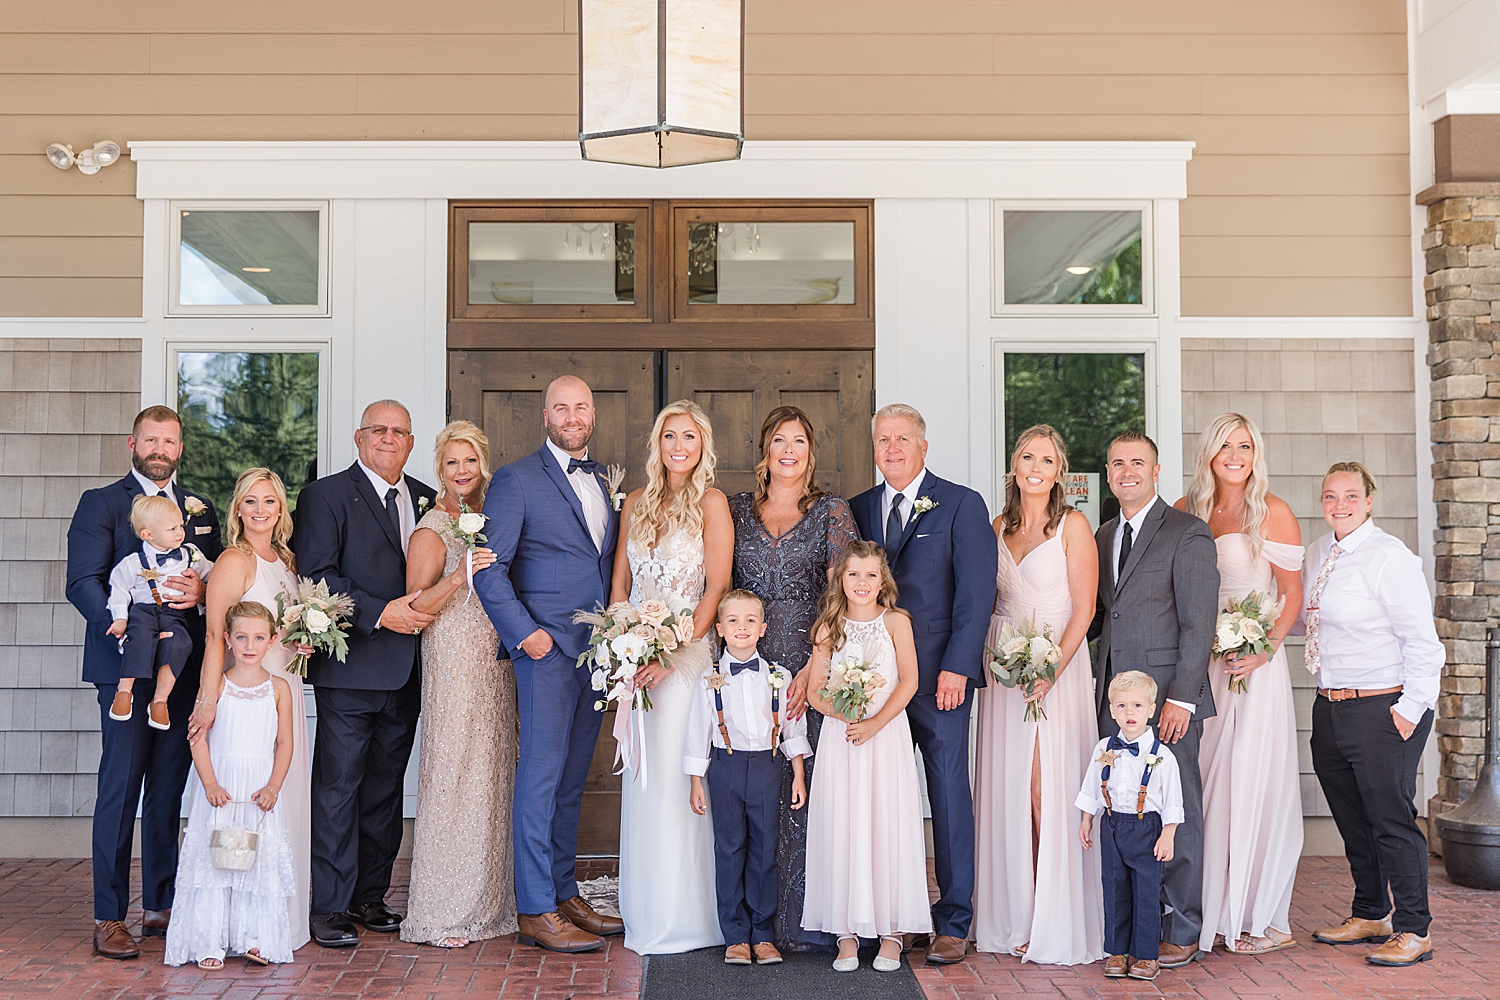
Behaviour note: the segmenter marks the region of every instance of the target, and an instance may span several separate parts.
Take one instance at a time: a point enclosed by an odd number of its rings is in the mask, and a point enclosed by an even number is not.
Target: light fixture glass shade
[[[58,143],[51,143],[46,150],[46,154],[50,162],[59,169],[65,170],[73,166],[75,158],[70,146]]]
[[[119,159],[121,151],[118,144],[109,140],[102,140],[93,145],[93,159],[101,167],[106,167],[114,163]]]
[[[584,159],[657,167],[738,159],[743,141],[743,0],[580,0],[580,142]]]

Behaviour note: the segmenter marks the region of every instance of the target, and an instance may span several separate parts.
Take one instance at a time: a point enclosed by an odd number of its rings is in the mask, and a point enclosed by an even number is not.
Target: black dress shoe
[[[145,910],[143,914],[141,933],[143,937],[158,936],[166,936],[171,914],[171,908],[159,911]]]
[[[397,932],[404,917],[390,909],[383,901],[364,904],[351,907],[349,915],[353,920],[361,924],[369,931],[386,933]]]
[[[316,943],[325,947],[352,947],[359,943],[358,932],[348,914],[342,913],[312,915],[310,919],[310,933]]]

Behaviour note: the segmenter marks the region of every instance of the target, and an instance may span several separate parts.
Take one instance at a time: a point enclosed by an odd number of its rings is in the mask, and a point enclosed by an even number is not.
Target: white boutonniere
[[[787,672],[778,664],[771,664],[769,669],[768,680],[768,684],[772,690],[780,690],[785,686],[787,678]]]
[[[204,502],[199,498],[190,495],[185,497],[183,505],[184,509],[189,516],[199,516],[207,512],[207,508]]]
[[[187,546],[188,556],[188,561],[190,565],[195,565],[202,562],[204,557],[200,550],[195,546],[190,544]]]
[[[626,471],[623,466],[613,464],[607,467],[606,475],[607,493],[612,509],[617,512],[621,511],[626,494],[618,489],[625,478]]]
[[[1158,753],[1156,754],[1147,754],[1146,759],[1146,770],[1149,771],[1153,769],[1164,760],[1164,756]]]
[[[428,497],[423,496],[418,499],[417,506],[418,515],[420,516],[425,513],[431,503]]]
[[[914,516],[924,514],[939,505],[929,497],[924,495],[918,498],[913,504],[913,508]]]

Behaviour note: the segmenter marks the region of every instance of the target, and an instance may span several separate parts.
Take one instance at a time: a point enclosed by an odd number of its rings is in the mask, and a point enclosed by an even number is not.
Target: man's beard
[[[595,427],[591,424],[585,428],[566,430],[548,424],[546,428],[548,437],[555,446],[566,452],[578,451],[587,448]]]
[[[135,470],[152,482],[165,482],[174,475],[178,467],[178,461],[158,453],[143,456],[136,452],[132,452],[132,465]]]

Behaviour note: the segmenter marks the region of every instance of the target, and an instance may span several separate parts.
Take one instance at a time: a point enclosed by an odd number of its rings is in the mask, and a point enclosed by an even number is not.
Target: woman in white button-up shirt
[[[1311,545],[1304,566],[1305,661],[1317,679],[1311,746],[1314,768],[1344,842],[1356,887],[1350,916],[1341,926],[1315,931],[1314,938],[1332,944],[1383,941],[1366,959],[1377,965],[1408,965],[1431,958],[1427,888],[1427,843],[1418,826],[1415,804],[1417,766],[1431,728],[1445,652],[1435,632],[1431,599],[1420,558],[1369,519],[1377,486],[1359,463],[1338,463],[1329,469],[1321,490],[1324,516],[1333,531]]]

